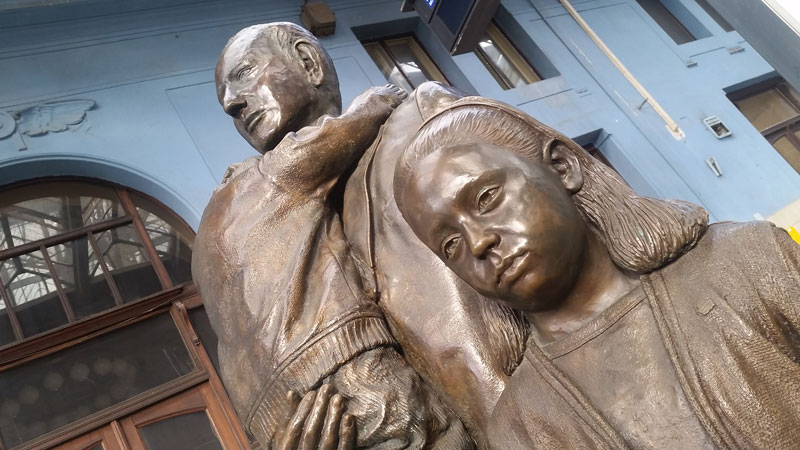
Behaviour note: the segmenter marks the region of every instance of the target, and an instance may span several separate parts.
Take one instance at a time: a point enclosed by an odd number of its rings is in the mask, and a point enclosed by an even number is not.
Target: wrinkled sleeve
[[[458,420],[451,417],[400,356],[378,305],[365,293],[336,212],[328,203],[327,194],[339,175],[356,160],[374,138],[388,111],[363,120],[362,114],[376,112],[368,108],[360,112],[323,120],[320,126],[287,136],[275,150],[236,169],[224,185],[215,192],[198,230],[193,259],[193,275],[203,297],[212,325],[219,336],[221,375],[233,403],[248,430],[268,449],[276,431],[292,413],[286,398],[287,390],[302,394],[317,387],[328,376],[348,400],[348,408],[356,417],[359,433],[359,448],[396,448],[385,442],[419,442],[401,448],[471,448]],[[442,446],[446,439],[464,441],[466,446]],[[382,422],[375,424],[376,411],[382,411]]]

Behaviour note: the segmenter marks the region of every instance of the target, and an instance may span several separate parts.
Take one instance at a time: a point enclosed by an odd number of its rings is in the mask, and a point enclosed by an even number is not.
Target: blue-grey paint
[[[400,0],[327,0],[337,17],[337,33],[322,40],[335,62],[345,103],[369,86],[386,82],[356,37],[396,28],[414,31],[454,84],[467,92],[495,98],[518,107],[579,141],[596,145],[634,188],[647,195],[685,199],[705,205],[716,220],[751,220],[756,213],[767,216],[799,197],[800,178],[726,98],[724,89],[770,77],[774,70],[735,32],[726,33],[692,0],[676,0],[710,36],[679,46],[632,0],[577,0],[572,2],[604,41],[681,126],[687,138],[676,142],[655,112],[600,51],[556,0],[504,0],[498,21],[534,62],[539,61],[548,79],[512,90],[503,90],[472,53],[452,57],[416,22],[414,13],[399,13]],[[282,20],[298,22],[302,1],[89,0],[50,7],[32,7],[0,13],[0,110],[13,112],[42,102],[65,99],[90,99],[98,103],[82,123],[67,132],[22,137],[28,149],[20,152],[13,139],[0,139],[0,185],[30,178],[57,175],[89,176],[125,184],[160,199],[196,227],[204,206],[228,165],[256,154],[237,133],[217,103],[213,86],[213,65],[226,40],[240,28],[255,23]],[[705,127],[701,119],[716,114],[734,134],[719,141]],[[704,161],[714,156],[724,175],[716,178]],[[728,53],[735,45],[744,48],[744,52]]]

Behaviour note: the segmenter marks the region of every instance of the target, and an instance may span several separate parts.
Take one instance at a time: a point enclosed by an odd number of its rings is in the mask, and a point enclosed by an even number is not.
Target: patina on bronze
[[[453,103],[426,121],[396,165],[394,192],[399,208],[415,233],[443,262],[476,290],[525,314],[533,326],[523,361],[511,377],[488,422],[486,432],[492,449],[538,448],[713,448],[738,449],[795,448],[800,440],[800,270],[800,249],[785,232],[766,222],[707,224],[707,212],[692,204],[636,196],[618,176],[569,139],[505,104],[479,98],[466,98]]]
[[[231,167],[209,202],[200,225],[193,254],[193,276],[203,296],[210,320],[219,338],[221,374],[232,401],[248,430],[267,448],[329,448],[333,447],[470,449],[475,446],[462,425],[397,351],[397,345],[374,298],[362,282],[365,269],[351,252],[335,205],[343,202],[333,191],[340,177],[355,164],[373,142],[386,118],[406,95],[396,87],[373,88],[357,98],[343,114],[337,116],[340,101],[331,60],[311,34],[291,23],[252,26],[235,35],[222,52],[216,71],[219,100],[241,134],[263,155]]]

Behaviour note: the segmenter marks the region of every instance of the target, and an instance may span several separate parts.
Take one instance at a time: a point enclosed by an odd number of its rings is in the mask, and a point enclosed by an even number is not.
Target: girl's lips
[[[507,286],[513,283],[524,271],[527,265],[527,263],[529,252],[526,251],[513,258],[498,274],[498,286]]]

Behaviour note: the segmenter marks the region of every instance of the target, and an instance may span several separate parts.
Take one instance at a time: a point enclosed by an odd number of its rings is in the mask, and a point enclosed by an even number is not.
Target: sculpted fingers
[[[409,95],[404,90],[398,87],[393,84],[388,84],[381,88],[379,93],[386,99],[393,108],[399,106],[402,102]]]
[[[333,389],[331,385],[325,384],[318,391],[312,408],[306,419],[299,450],[314,450],[320,447],[318,445],[319,434],[326,416],[327,416],[329,399],[333,393]]]
[[[306,420],[314,405],[317,393],[314,391],[309,391],[303,398],[296,410],[295,414],[290,420],[284,430],[276,440],[276,450],[293,450],[298,447],[301,436]]]
[[[320,450],[336,450],[337,444],[339,440],[339,432],[341,425],[341,421],[344,408],[344,399],[341,395],[337,394],[331,397],[319,446]]]
[[[341,422],[338,450],[353,450],[355,447],[356,432],[355,417],[349,414],[345,414]]]

